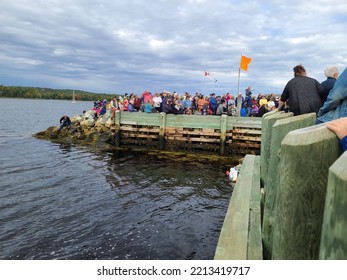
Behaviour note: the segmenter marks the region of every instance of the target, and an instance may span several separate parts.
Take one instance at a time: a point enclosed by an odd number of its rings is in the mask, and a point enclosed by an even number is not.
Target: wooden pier
[[[259,154],[261,145],[261,126],[262,122],[261,118],[249,118],[233,117],[225,115],[219,116],[191,115],[177,115],[161,113],[125,112],[117,112],[115,119],[114,129],[116,146],[139,146],[164,150],[172,150],[177,151],[182,150],[215,152],[221,155],[244,154]]]
[[[225,218],[216,250],[215,259],[277,259],[286,260],[347,259],[347,152],[343,153],[336,135],[327,129],[324,124],[314,125],[316,119],[315,114],[308,114],[294,117],[290,114],[278,112],[272,112],[264,115],[262,119],[262,133],[261,154],[259,159],[247,154],[230,202],[229,209]]]

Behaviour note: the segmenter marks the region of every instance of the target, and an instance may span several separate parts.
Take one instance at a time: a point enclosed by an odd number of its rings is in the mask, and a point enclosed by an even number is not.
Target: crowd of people
[[[246,91],[246,96],[239,95],[235,96],[230,93],[226,93],[218,96],[214,93],[208,95],[204,95],[200,93],[191,94],[185,91],[184,96],[174,92],[165,91],[153,94],[148,91],[144,91],[140,96],[136,94],[126,94],[122,96],[115,96],[109,103],[105,100],[103,101],[96,101],[94,104],[94,110],[97,115],[103,115],[109,107],[112,113],[113,119],[116,111],[140,112],[153,113],[158,113],[163,112],[169,114],[185,114],[190,115],[194,114],[205,115],[220,115],[224,114],[237,117],[260,117],[267,112],[276,109],[279,105],[279,97],[274,94],[267,95],[263,94],[253,95],[249,87]],[[239,107],[237,102],[241,102]]]
[[[156,113],[163,112],[169,114],[183,114],[190,115],[194,114],[209,115],[220,115],[224,114],[236,117],[261,117],[267,112],[274,110],[283,110],[287,112],[293,112],[294,116],[313,112],[317,114],[317,124],[330,122],[327,126],[330,130],[334,131],[339,138],[344,149],[347,149],[347,67],[340,75],[337,66],[330,66],[325,69],[326,80],[320,83],[315,79],[307,76],[306,69],[300,64],[293,68],[294,76],[285,86],[283,91],[280,96],[273,94],[268,95],[262,94],[254,95],[250,85],[245,91],[245,96],[240,93],[236,95],[229,93],[217,96],[214,92],[208,95],[204,95],[200,93],[191,94],[186,91],[182,96],[176,92],[165,91],[153,94],[149,91],[145,91],[140,95],[132,93],[129,96],[127,93],[122,96],[116,96],[109,102],[106,100],[94,102],[95,118],[105,114],[109,109],[111,112],[111,119],[114,119],[116,111]],[[67,116],[64,116],[61,121],[61,129],[65,126],[69,126],[70,122],[65,120]]]

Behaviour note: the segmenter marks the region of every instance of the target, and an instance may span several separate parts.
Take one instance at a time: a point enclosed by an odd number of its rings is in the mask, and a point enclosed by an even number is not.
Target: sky
[[[321,81],[325,80],[324,69],[330,65],[337,66],[342,73],[347,64],[347,0],[341,0],[290,0],[251,1],[246,0],[58,0],[0,0],[0,85],[13,86],[29,86],[62,89],[72,89],[111,94],[133,93],[170,91],[208,94],[214,92],[218,94],[244,92],[247,86],[251,86],[254,94],[265,93],[282,93],[284,86],[293,76],[293,67],[301,63],[306,68],[308,76]],[[241,54],[252,59],[247,71],[239,70]],[[208,76],[203,75],[205,71],[210,72]]]

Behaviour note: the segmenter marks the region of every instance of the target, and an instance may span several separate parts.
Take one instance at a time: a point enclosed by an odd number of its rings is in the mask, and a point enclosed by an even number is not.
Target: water
[[[229,166],[224,162],[212,162],[197,159],[188,161],[184,158],[160,157],[154,154],[127,152],[114,153],[91,150],[87,148],[58,144],[32,137],[34,133],[44,130],[52,125],[56,125],[63,114],[76,115],[92,107],[93,102],[78,102],[73,104],[68,101],[11,99],[0,99],[1,120],[0,127],[0,259],[151,259],[156,260],[213,259],[220,231],[232,192],[231,186],[224,173]]]

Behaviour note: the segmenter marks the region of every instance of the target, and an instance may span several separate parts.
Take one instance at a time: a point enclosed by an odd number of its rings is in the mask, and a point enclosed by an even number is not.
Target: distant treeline
[[[56,89],[44,88],[32,87],[10,86],[6,86],[0,85],[0,97],[19,98],[45,99],[53,99],[68,100],[72,100],[73,90],[69,89]],[[75,99],[83,101],[93,101],[106,99],[109,101],[116,95],[97,93],[93,93],[79,90],[75,90]]]

